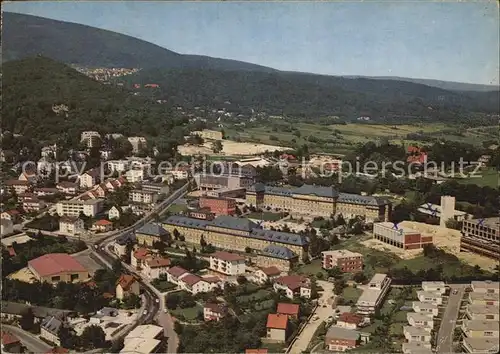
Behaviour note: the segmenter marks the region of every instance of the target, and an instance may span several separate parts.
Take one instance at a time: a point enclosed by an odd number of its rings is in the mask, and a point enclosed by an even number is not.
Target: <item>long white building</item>
[[[82,213],[87,216],[92,217],[96,216],[103,208],[103,199],[90,199],[85,201],[75,200],[61,201],[56,204],[56,211],[59,216],[78,216]]]
[[[358,314],[367,315],[375,313],[376,309],[380,307],[385,296],[390,288],[391,279],[385,274],[375,274],[358,300],[356,304]]]

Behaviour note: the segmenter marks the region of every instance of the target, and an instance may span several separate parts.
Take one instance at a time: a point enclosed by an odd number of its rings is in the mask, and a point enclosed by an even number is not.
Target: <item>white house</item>
[[[499,294],[500,292],[500,283],[488,280],[486,281],[472,281],[471,284],[472,291],[476,293],[480,293]]]
[[[422,302],[430,303],[438,305],[442,305],[442,298],[441,293],[429,292],[425,291],[421,290],[423,291],[417,291],[417,296],[419,301]]]
[[[99,168],[96,168],[89,170],[79,176],[79,184],[81,188],[91,188],[95,185],[101,182],[101,172]]]
[[[184,276],[188,274],[190,274],[187,270],[181,267],[175,266],[167,270],[167,280],[172,283],[177,284],[179,284],[180,279]]]
[[[364,315],[368,315],[374,313],[380,306],[385,296],[390,288],[391,279],[385,274],[378,273],[374,275],[358,300],[356,304],[357,308],[357,313]]]
[[[296,296],[307,298],[311,298],[311,286],[310,279],[299,275],[287,275],[276,278],[273,287],[275,291],[284,290],[285,294],[288,298],[292,299]]]
[[[426,314],[410,312],[408,313],[407,314],[407,320],[410,325],[416,327],[418,327],[433,328],[434,324],[433,320],[433,316],[430,314]]]
[[[425,343],[430,343],[431,339],[431,329],[429,328],[418,327],[408,326],[404,326],[403,329],[403,333],[408,342],[412,343],[416,342]]]
[[[228,252],[219,251],[210,255],[210,269],[223,274],[231,276],[237,276],[245,273],[245,258],[237,254]]]
[[[271,282],[280,277],[281,273],[281,270],[274,266],[263,268],[257,270],[254,274],[254,279],[256,283],[263,284],[269,281],[271,281]]]
[[[125,177],[129,183],[130,182],[133,183],[140,182],[145,179],[146,175],[144,169],[131,169],[127,171],[126,170]]]
[[[166,258],[158,257],[151,257],[146,259],[142,267],[141,274],[145,277],[151,280],[156,279],[165,274],[166,275],[171,263],[170,259]]]
[[[445,283],[442,281],[423,281],[422,284],[422,289],[427,292],[434,292],[442,294],[444,294],[446,291]]]
[[[437,304],[430,303],[417,301],[413,301],[412,304],[412,308],[416,313],[429,314],[433,316],[438,316],[439,309]]]
[[[121,211],[120,210],[117,206],[113,206],[108,212],[108,218],[111,220],[117,220],[119,219],[121,215]]]
[[[212,290],[212,286],[202,278],[196,275],[190,273],[182,276],[179,280],[179,284],[180,288],[189,292],[195,295],[202,292],[208,292]]]
[[[78,217],[77,217],[64,216],[60,218],[59,223],[59,231],[62,233],[70,235],[75,235],[83,233],[85,231],[84,227],[84,223],[83,220]]]

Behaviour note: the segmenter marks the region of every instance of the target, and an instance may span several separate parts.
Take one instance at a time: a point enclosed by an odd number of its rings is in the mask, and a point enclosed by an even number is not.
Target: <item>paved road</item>
[[[450,284],[450,293],[438,333],[437,340],[437,347],[436,349],[437,353],[453,353],[453,338],[454,330],[460,307],[461,302],[467,285],[463,284],[458,284],[456,285]],[[453,294],[456,289],[457,293]]]
[[[299,336],[292,345],[292,347],[289,353],[292,354],[299,354],[306,350],[315,332],[321,323],[333,314],[331,306],[328,301],[333,295],[333,290],[334,284],[330,282],[324,281],[317,281],[320,286],[324,289],[318,302],[318,306],[315,311],[309,322],[305,326]],[[316,320],[312,320],[314,316],[320,317]],[[327,307],[323,307],[323,303],[327,305]]]
[[[38,338],[32,334],[21,329],[21,328],[4,324],[2,324],[2,330],[7,331],[13,334],[20,339],[22,343],[30,352],[37,353],[44,353],[51,349],[52,347]]]

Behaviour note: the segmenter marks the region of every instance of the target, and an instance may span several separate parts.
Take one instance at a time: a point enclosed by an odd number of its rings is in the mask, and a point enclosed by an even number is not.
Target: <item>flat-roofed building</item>
[[[205,196],[199,198],[199,204],[200,208],[209,208],[211,212],[217,216],[222,215],[234,215],[236,208],[236,203],[234,199],[226,198],[217,198]]]
[[[475,253],[498,260],[500,257],[500,220],[497,216],[492,218],[464,220],[462,226],[462,236],[460,242],[460,250]]]
[[[404,326],[403,329],[403,333],[406,339],[409,343],[430,343],[431,341],[431,329],[422,327]]]
[[[243,176],[233,175],[213,175],[202,173],[204,174],[196,174],[194,177],[195,180],[199,189],[204,191],[224,189],[233,189],[248,188],[254,183],[254,179]]]
[[[403,343],[402,345],[402,349],[404,354],[431,354],[433,353],[431,349],[432,347],[430,343],[413,342],[409,343]]]
[[[322,267],[325,269],[331,269],[335,267],[339,267],[343,272],[354,273],[359,272],[363,270],[363,255],[356,252],[352,252],[348,250],[334,250],[330,251],[322,251]]]
[[[393,223],[389,222],[382,222],[378,223],[375,223],[373,227],[373,238],[390,245],[396,247],[406,250],[419,249],[423,248],[425,245],[429,245],[433,243],[433,239],[432,235],[423,235],[418,231],[408,228],[404,228]]]
[[[482,293],[470,292],[469,295],[469,303],[471,304],[484,305],[494,306],[498,307],[500,305],[500,301],[499,294],[486,293]]]
[[[163,327],[158,326],[154,325],[140,325],[135,328],[125,337],[124,342],[124,347],[119,353],[127,353],[147,354],[156,352],[159,348],[161,344],[161,340],[164,336],[164,331]]]
[[[434,325],[433,318],[432,314],[427,314],[410,312],[408,313],[407,314],[407,320],[410,325],[416,327],[420,327],[433,328]]]
[[[473,338],[465,337],[462,343],[462,347],[466,353],[477,354],[493,353],[495,354],[499,352],[499,338]]]
[[[499,307],[490,305],[469,304],[466,309],[466,314],[467,318],[471,320],[494,321],[500,321],[500,311]]]
[[[471,284],[471,288],[473,292],[480,293],[499,294],[500,292],[500,283],[488,280],[486,281],[472,281]]]
[[[438,316],[439,310],[438,304],[434,304],[425,302],[417,301],[413,301],[412,304],[412,308],[416,313],[429,314],[433,316]]]
[[[380,306],[385,296],[390,288],[391,279],[385,274],[377,273],[373,277],[368,284],[356,304],[357,309],[357,313],[365,315],[373,314]]]
[[[499,338],[499,321],[492,321],[474,320],[464,319],[462,325],[462,330],[466,337],[477,338],[484,338],[482,337],[491,338]]]
[[[143,190],[136,189],[129,192],[129,198],[132,202],[148,204],[155,204],[158,199],[158,194],[154,192],[151,192]]]
[[[103,210],[103,199],[89,199],[84,201],[76,200],[61,201],[56,204],[56,211],[59,216],[78,216],[82,213],[87,216],[94,217]]]
[[[444,282],[442,281],[423,281],[422,284],[422,288],[424,291],[431,292],[437,292],[443,294],[446,292],[446,287]]]
[[[436,304],[437,305],[441,305],[442,303],[442,297],[441,293],[437,292],[429,292],[421,290],[422,291],[417,291],[417,297],[420,302]]]

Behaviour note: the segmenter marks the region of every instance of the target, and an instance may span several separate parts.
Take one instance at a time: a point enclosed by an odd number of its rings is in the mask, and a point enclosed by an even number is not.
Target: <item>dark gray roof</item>
[[[6,301],[2,301],[1,306],[1,312],[6,314],[17,315],[22,315],[27,309],[31,308],[35,317],[40,318],[44,318],[48,316],[56,316],[58,317],[69,316],[72,314],[76,314],[76,311],[68,310],[64,310],[53,308],[33,306],[26,304]]]
[[[206,225],[210,223],[210,221],[176,215],[172,215],[163,221],[163,223],[183,227],[187,227],[201,229],[205,229]]]
[[[358,204],[375,206],[379,206],[389,204],[389,201],[383,198],[381,198],[370,196],[363,196],[355,194],[344,193],[340,193],[337,202],[354,204]]]
[[[328,331],[325,338],[347,339],[350,340],[357,340],[361,334],[357,331],[340,327],[332,326],[331,326]]]
[[[129,232],[127,233],[122,235],[118,237],[115,241],[118,244],[123,246],[127,244],[128,241],[134,242],[136,241],[136,237],[134,233],[133,232]]]
[[[276,231],[261,229],[253,229],[251,233],[251,237],[271,241],[287,244],[302,246],[306,245],[309,243],[306,237],[298,234],[284,232]]]
[[[154,236],[160,236],[167,235],[168,233],[163,227],[157,224],[153,223],[147,223],[135,232],[137,233]]]
[[[258,225],[250,220],[246,218],[241,218],[230,216],[224,215],[215,218],[211,223],[211,226],[226,228],[250,232],[253,229],[258,227]]]
[[[57,335],[59,331],[59,330],[63,324],[63,322],[59,319],[54,316],[49,316],[45,318],[41,322],[40,326],[44,329],[53,334]]]
[[[287,248],[282,246],[274,245],[269,245],[261,251],[261,253],[267,256],[278,258],[286,260],[289,260],[297,257],[297,256],[294,252]]]
[[[270,194],[291,196],[292,194],[307,195],[314,195],[322,197],[334,198],[338,196],[338,192],[331,187],[319,186],[313,185],[309,185],[305,184],[300,187],[296,187],[286,188],[282,187],[266,186],[261,183],[257,183],[248,189],[251,192],[264,192]]]

